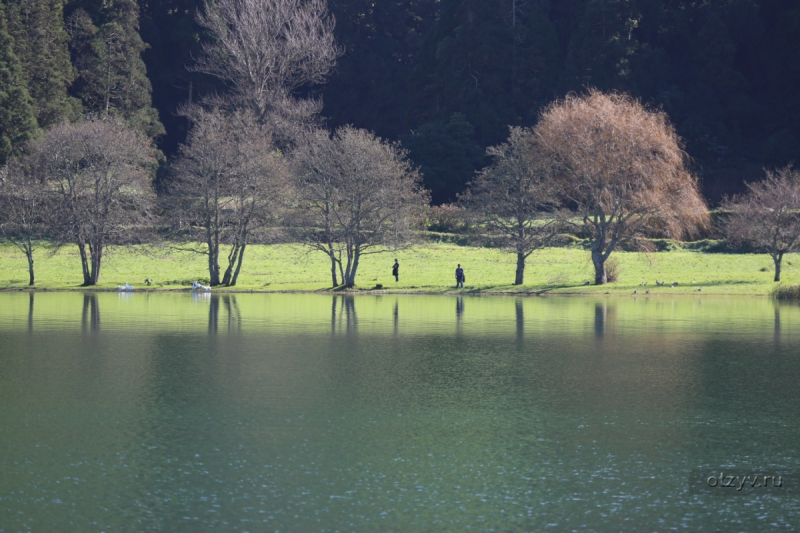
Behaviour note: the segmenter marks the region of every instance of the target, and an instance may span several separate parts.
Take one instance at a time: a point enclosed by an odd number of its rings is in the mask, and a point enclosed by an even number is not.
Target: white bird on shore
[[[123,292],[131,292],[135,289],[126,282],[124,286],[118,286],[118,291]]]
[[[196,281],[195,280],[192,284],[192,291],[209,291],[212,289],[208,286],[205,286]]]

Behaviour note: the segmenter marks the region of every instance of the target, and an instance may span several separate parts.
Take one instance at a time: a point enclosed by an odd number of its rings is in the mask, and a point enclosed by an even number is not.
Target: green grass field
[[[683,251],[643,253],[617,251],[611,255],[619,262],[619,281],[602,286],[584,285],[594,277],[588,251],[575,248],[549,248],[535,252],[528,260],[524,286],[514,286],[515,255],[500,250],[444,244],[427,243],[406,250],[363,256],[357,278],[357,290],[370,290],[381,284],[387,291],[432,293],[451,292],[482,294],[506,293],[601,294],[630,294],[635,290],[657,294],[701,293],[767,295],[774,288],[772,260],[766,255],[714,253]],[[123,248],[111,249],[104,260],[98,290],[112,290],[127,282],[137,289],[162,290],[186,290],[195,279],[207,284],[206,257],[161,246],[146,248],[146,254]],[[330,289],[330,272],[327,257],[298,245],[249,246],[239,282],[233,289],[220,288],[214,290],[259,291],[321,291]],[[51,290],[80,290],[82,281],[79,256],[75,247],[67,247],[52,255],[43,247],[35,255],[36,288]],[[0,244],[0,290],[25,289],[28,281],[26,259],[15,247]],[[783,259],[783,285],[800,285],[800,254],[789,254]],[[466,285],[463,290],[454,288],[454,272],[457,263],[462,263],[466,273]],[[397,284],[391,275],[391,266],[396,256],[401,264],[400,280]],[[680,284],[676,287],[656,287],[655,280]],[[151,278],[154,283],[149,288],[144,285],[144,278]]]

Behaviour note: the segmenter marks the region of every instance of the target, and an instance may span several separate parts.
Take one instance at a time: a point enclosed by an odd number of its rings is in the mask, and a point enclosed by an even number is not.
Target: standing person
[[[392,274],[395,278],[396,282],[400,281],[399,280],[399,263],[397,259],[396,258],[393,266],[392,269]]]
[[[460,264],[458,264],[455,272],[456,280],[457,283],[456,288],[463,288],[465,279],[464,269],[462,268]]]

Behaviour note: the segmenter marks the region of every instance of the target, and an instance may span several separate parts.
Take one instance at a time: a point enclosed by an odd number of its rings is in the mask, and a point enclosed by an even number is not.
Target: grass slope
[[[501,293],[626,294],[648,290],[653,294],[672,294],[697,292],[698,287],[703,293],[768,295],[774,287],[772,263],[768,255],[707,253],[681,250],[655,253],[615,252],[611,255],[619,261],[619,281],[598,287],[584,284],[594,278],[588,251],[572,248],[549,248],[535,252],[528,260],[524,286],[514,286],[515,255],[498,250],[439,243],[419,245],[414,249],[363,256],[356,281],[359,289],[371,289],[382,283],[384,290],[400,292],[459,292],[481,294]],[[236,291],[314,291],[330,289],[330,268],[326,257],[318,252],[311,252],[299,245],[248,246]],[[185,290],[194,279],[207,284],[206,257],[163,247],[149,247],[144,254],[125,248],[112,249],[104,260],[98,289],[112,290],[127,282],[139,289],[145,289],[144,278],[151,278],[154,282],[150,290]],[[79,290],[81,281],[80,260],[76,250],[66,247],[52,256],[42,249],[35,256],[37,289]],[[27,263],[21,253],[12,246],[0,245],[0,289],[22,289],[27,287]],[[783,285],[800,285],[800,254],[789,254],[784,258]],[[457,262],[465,268],[466,289],[455,291],[454,272]],[[400,261],[400,281],[396,283],[390,273],[394,257]],[[654,286],[656,280],[680,284],[675,288]]]

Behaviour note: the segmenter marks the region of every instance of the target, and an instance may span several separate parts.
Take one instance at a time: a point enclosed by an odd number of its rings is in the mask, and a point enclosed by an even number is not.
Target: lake
[[[800,308],[756,297],[545,298],[305,294],[29,293],[0,293],[0,531],[187,531],[400,531],[718,531],[793,530],[800,522],[800,348]]]

